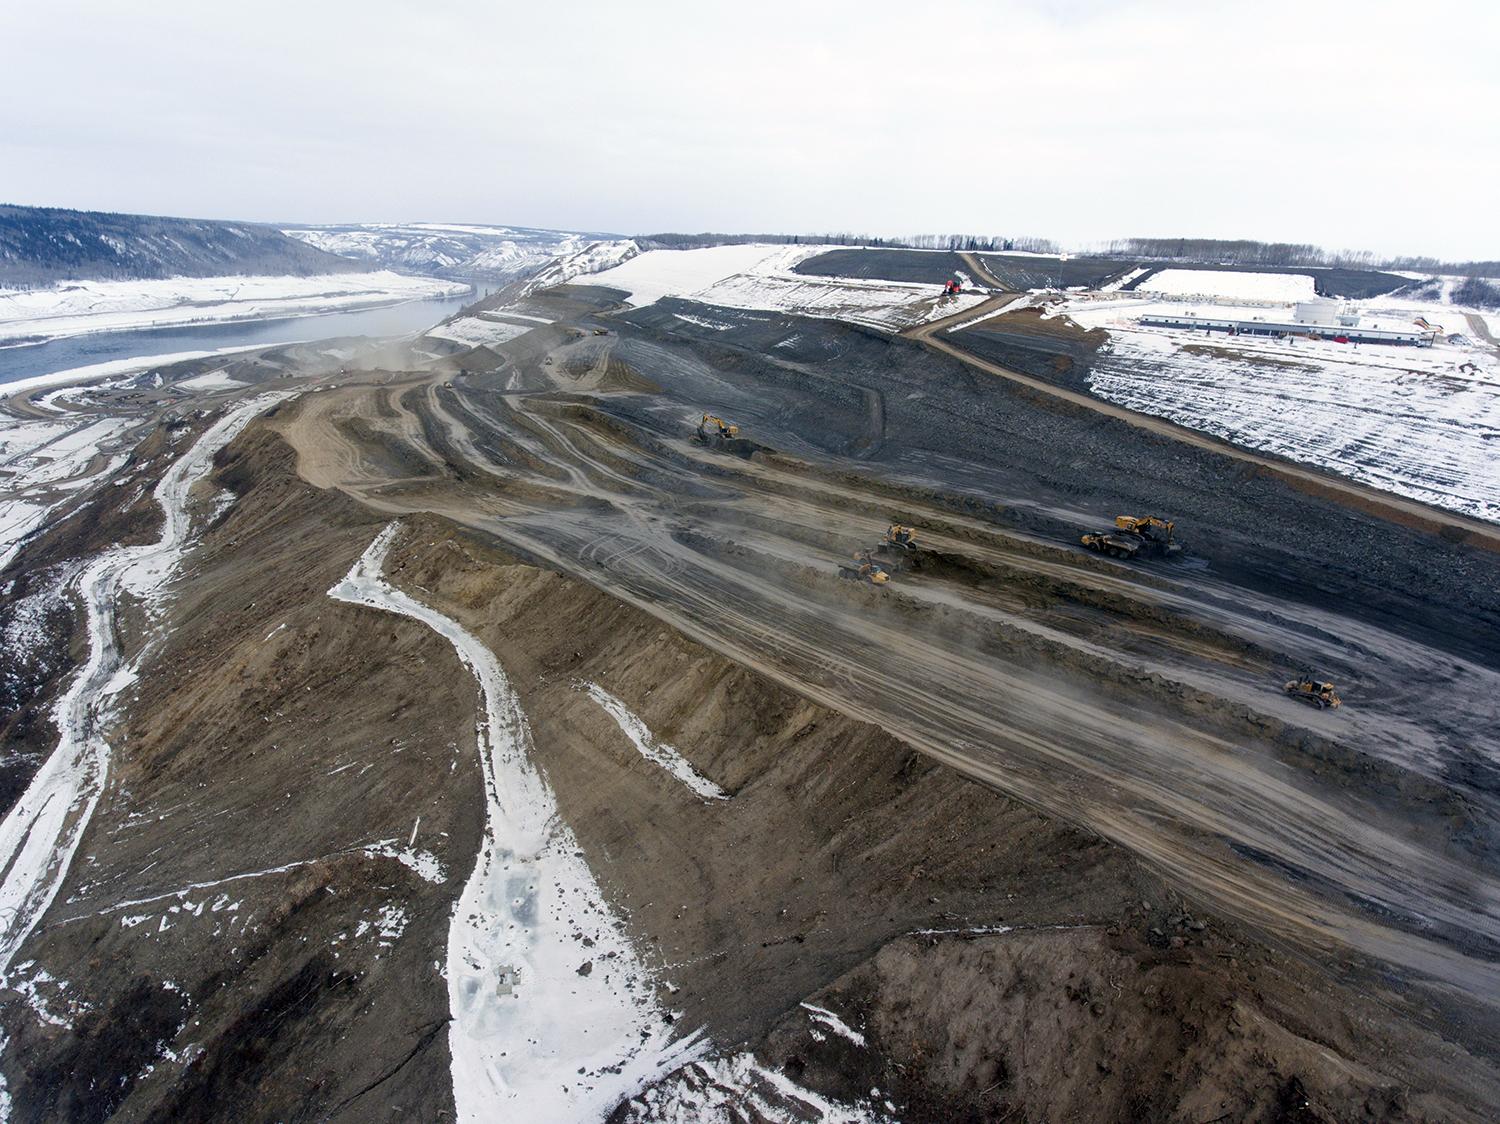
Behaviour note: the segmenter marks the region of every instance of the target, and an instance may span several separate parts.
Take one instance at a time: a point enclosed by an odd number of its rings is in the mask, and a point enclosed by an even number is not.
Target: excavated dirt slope
[[[574,287],[527,305],[560,318],[498,348],[341,372],[256,422],[225,451],[195,507],[202,530],[159,621],[125,611],[121,643],[146,655],[112,731],[109,781],[60,893],[16,959],[0,1002],[4,1078],[16,1119],[449,1119],[453,1113],[444,964],[450,914],[479,848],[484,812],[475,737],[476,687],[446,642],[416,621],[331,600],[327,594],[390,519],[403,521],[384,571],[395,586],[466,627],[498,656],[529,719],[536,761],[606,898],[656,977],[674,1032],[759,1058],[762,1107],[780,1075],[816,1095],[909,1120],[1486,1120],[1500,1101],[1496,1054],[1495,783],[1497,556],[1404,526],[990,379],[908,341],[795,317],[714,309],[715,331],[680,318],[681,302],[613,316],[610,294]],[[1189,552],[1173,562],[1114,564],[1078,550],[1075,539],[1115,510],[1158,505],[1177,519]],[[648,1120],[744,1093],[703,1062],[618,1105],[617,1120]],[[640,753],[587,687],[611,694],[729,798],[706,802]],[[80,513],[33,547],[36,567],[81,557],[148,517],[122,500],[100,521]],[[920,529],[886,589],[840,580],[837,567],[896,517]],[[1282,697],[1279,683],[1304,663],[1339,680],[1347,707],[1321,715]],[[742,424],[740,441],[705,449],[687,436],[706,407]],[[781,1116],[816,1119],[806,1100]]]
[[[502,656],[532,722],[538,758],[605,889],[666,979],[685,1031],[705,1027],[719,1043],[755,1045],[808,1088],[853,1102],[878,1085],[908,1119],[1063,1118],[1108,1099],[1115,1119],[1197,1119],[1200,1109],[1271,1120],[1305,1099],[1336,1119],[1462,1116],[1471,1088],[1441,1084],[1480,1070],[1434,1036],[1383,1026],[1379,1010],[1181,899],[1121,850],[925,759],[880,730],[821,707],[575,580],[523,563],[444,520],[411,519],[386,570],[397,584],[468,626]],[[450,1110],[441,961],[448,909],[477,840],[472,689],[443,645],[414,623],[330,602],[324,594],[382,524],[348,501],[295,480],[290,452],[266,425],[226,454],[220,477],[240,498],[197,551],[174,608],[174,627],[119,732],[116,773],[62,899],[27,951],[67,987],[41,983],[42,1002],[62,1026],[8,1004],[9,1085],[20,1119],[186,1119],[254,1103],[236,1118],[442,1118]],[[705,804],[639,754],[579,684],[595,682],[622,700],[730,796]],[[867,1048],[817,1033],[803,1000],[865,1028]],[[378,849],[413,841],[442,867],[433,882]]]

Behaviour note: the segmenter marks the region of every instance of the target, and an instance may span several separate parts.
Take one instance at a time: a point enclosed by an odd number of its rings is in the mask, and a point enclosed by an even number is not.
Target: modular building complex
[[[1430,327],[1394,320],[1365,324],[1359,315],[1351,310],[1338,308],[1332,301],[1297,304],[1290,315],[1280,314],[1234,316],[1219,309],[1203,315],[1191,310],[1143,315],[1138,322],[1146,326],[1276,337],[1300,336],[1305,338],[1333,340],[1338,342],[1430,346],[1438,333]]]

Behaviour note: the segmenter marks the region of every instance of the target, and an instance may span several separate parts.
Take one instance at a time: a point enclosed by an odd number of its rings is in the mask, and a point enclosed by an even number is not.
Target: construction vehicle
[[[889,582],[890,577],[885,568],[874,560],[870,551],[855,554],[853,564],[846,563],[840,565],[840,576],[849,580],[856,580],[880,586]]]
[[[1137,535],[1142,539],[1144,548],[1167,557],[1181,552],[1181,545],[1175,542],[1173,536],[1175,523],[1155,516],[1137,517],[1121,515],[1115,518],[1116,529],[1125,533]]]
[[[913,527],[892,523],[887,531],[882,545],[907,550],[913,550],[916,533]]]
[[[962,289],[961,283],[956,279],[950,279],[944,284],[943,297],[949,297],[958,295]]]
[[[1117,558],[1133,558],[1142,548],[1143,540],[1139,535],[1108,532],[1083,534],[1080,541],[1086,548]]]
[[[1315,680],[1305,675],[1284,684],[1284,691],[1292,697],[1321,709],[1339,708],[1342,701],[1336,692],[1334,684]]]
[[[703,444],[708,445],[733,439],[737,437],[739,432],[739,427],[729,423],[717,416],[704,413],[698,426],[696,432],[697,439]]]

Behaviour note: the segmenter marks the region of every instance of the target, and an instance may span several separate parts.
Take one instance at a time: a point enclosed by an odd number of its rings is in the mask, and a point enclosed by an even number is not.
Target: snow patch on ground
[[[426,331],[428,337],[448,340],[465,346],[472,347],[502,344],[531,330],[533,326],[510,323],[478,316],[464,316]]]
[[[177,388],[193,391],[210,391],[235,389],[245,386],[246,384],[229,376],[224,370],[221,369],[178,382],[174,384]]]
[[[701,1048],[696,1035],[673,1043],[665,1012],[656,999],[653,980],[607,904],[567,825],[560,819],[553,792],[531,762],[530,731],[518,698],[491,650],[454,621],[392,587],[383,576],[384,561],[399,524],[382,530],[330,597],[416,619],[446,638],[480,685],[484,712],[476,728],[488,814],[484,842],[451,921],[446,972],[452,1013],[449,1036],[455,1100],[460,1120],[473,1121],[520,1116],[537,1123],[601,1119],[619,1102],[694,1056]]]
[[[96,464],[99,454],[119,441],[131,425],[126,420],[82,417],[42,421],[0,416],[0,555],[0,570],[10,563],[26,539],[46,524],[53,511],[71,494],[113,472],[122,461],[122,457]]]
[[[1146,280],[1137,291],[1184,297],[1215,297],[1235,300],[1277,302],[1282,303],[1316,299],[1314,279],[1307,274],[1246,272],[1206,270],[1165,269]]]
[[[689,314],[675,313],[676,318],[684,322],[716,331],[723,331],[732,330],[734,325]]]
[[[621,264],[593,275],[589,283],[626,291],[630,304],[641,308],[667,296],[686,296],[707,288],[722,280],[752,268],[778,252],[782,247],[751,244],[709,247],[687,250],[655,250],[635,255]]]
[[[868,1044],[865,1036],[852,1028],[833,1012],[807,1002],[803,1002],[799,1005],[808,1012],[812,1020],[860,1047],[864,1047]]]
[[[828,247],[741,245],[678,251],[651,251],[596,276],[591,283],[626,290],[631,304],[640,307],[669,296],[727,308],[780,312],[846,321],[893,332],[971,308],[986,298],[979,292],[943,298],[938,286],[854,278],[813,276],[795,273],[794,267],[804,259],[825,252]]]
[[[643,721],[620,700],[595,683],[589,682],[578,685],[614,719],[622,731],[645,759],[655,764],[673,776],[702,800],[728,800],[728,795],[723,789],[698,773],[676,748],[656,739]]]
[[[574,252],[562,255],[525,283],[522,290],[525,295],[545,288],[566,283],[619,266],[640,254],[640,247],[632,240],[595,241]]]
[[[392,858],[406,866],[427,882],[440,885],[447,877],[439,860],[429,852],[413,850],[409,847],[399,847],[394,840],[383,842],[366,848],[366,852],[372,855]]]
[[[394,904],[381,906],[374,920],[362,919],[357,923],[353,936],[360,939],[373,931],[378,946],[383,948],[390,947],[404,934],[409,922],[409,917],[404,907]]]
[[[732,1124],[750,1120],[779,1124],[888,1124],[894,1124],[894,1111],[887,1102],[880,1105],[848,1105],[801,1087],[778,1070],[763,1065],[750,1053],[740,1053],[696,1061],[675,1073],[626,1106],[622,1119],[631,1124]]]
[[[1097,291],[1104,292],[1113,292],[1121,290],[1126,285],[1140,277],[1148,271],[1148,267],[1138,267],[1102,287]]]

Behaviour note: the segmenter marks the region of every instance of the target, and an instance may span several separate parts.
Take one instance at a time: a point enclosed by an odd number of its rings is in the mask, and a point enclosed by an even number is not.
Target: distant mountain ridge
[[[237,275],[313,275],[369,271],[374,265],[332,254],[262,224],[83,211],[54,208],[0,205],[0,286],[33,287],[68,280],[118,280]]]
[[[617,239],[616,235],[491,225],[446,223],[361,223],[281,228],[287,235],[329,252],[371,263],[375,267],[452,279],[506,283],[526,278],[558,258],[578,253],[593,243]]]

